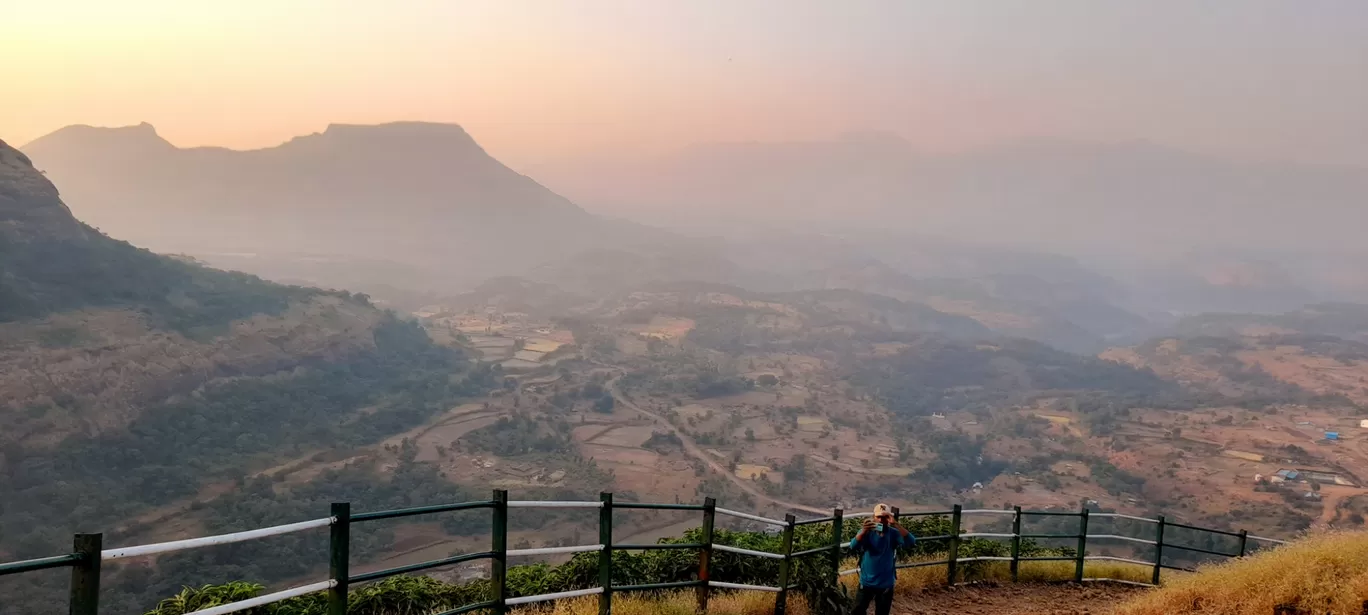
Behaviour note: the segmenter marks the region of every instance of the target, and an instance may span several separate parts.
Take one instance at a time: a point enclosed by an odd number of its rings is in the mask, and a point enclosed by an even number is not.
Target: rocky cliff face
[[[46,177],[35,169],[27,156],[0,140],[0,230],[4,231],[6,240],[14,241],[41,236],[74,239],[85,239],[87,229],[74,218],[71,212],[60,199],[56,188]]]

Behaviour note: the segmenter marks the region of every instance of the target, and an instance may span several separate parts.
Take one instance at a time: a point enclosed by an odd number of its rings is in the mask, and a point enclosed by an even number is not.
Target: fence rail
[[[497,490],[490,500],[351,514],[349,503],[335,503],[326,518],[221,535],[103,550],[101,534],[76,534],[71,554],[0,564],[0,577],[54,568],[72,568],[69,612],[73,615],[97,615],[101,562],[247,541],[327,527],[330,534],[330,579],[198,611],[192,615],[224,615],[316,592],[328,592],[328,615],[346,615],[350,585],[477,560],[490,560],[491,600],[463,606],[439,615],[456,615],[481,610],[503,615],[510,606],[598,595],[600,615],[610,614],[612,597],[615,593],[695,588],[700,613],[706,611],[710,589],[774,592],[776,615],[784,615],[794,559],[828,555],[830,576],[836,578],[857,573],[858,569],[840,569],[844,551],[851,545],[844,538],[844,521],[871,516],[866,512],[846,514],[838,508],[828,517],[799,520],[788,514],[783,520],[717,507],[712,497],[701,504],[614,503],[611,493],[602,493],[599,501],[509,501],[507,491]],[[918,542],[947,541],[944,560],[899,563],[899,569],[946,565],[948,584],[957,583],[960,565],[976,562],[1009,562],[1012,579],[1017,580],[1020,562],[1074,561],[1074,582],[1110,581],[1157,586],[1161,570],[1188,570],[1164,563],[1165,548],[1232,558],[1247,555],[1249,540],[1280,546],[1286,541],[1233,532],[1117,513],[1094,512],[1030,511],[1020,509],[964,509],[957,505],[949,511],[903,513],[894,507],[894,517],[950,516],[951,534],[918,538]],[[491,549],[355,575],[350,574],[350,525],[358,523],[474,509],[490,509],[492,517]],[[508,549],[508,511],[512,508],[598,509],[600,530],[599,544],[519,549]],[[509,557],[587,553],[598,552],[598,586],[530,596],[509,597],[506,577]],[[703,512],[701,543],[613,544],[613,510],[674,510]],[[697,579],[686,581],[613,586],[612,552],[616,550],[698,550],[699,559]],[[782,553],[759,551],[713,542],[717,514],[782,528]],[[775,586],[727,582],[710,579],[710,565],[714,552],[779,560],[779,577]],[[1151,584],[1083,576],[1086,561],[1111,561],[1153,568]],[[1178,528],[1238,539],[1238,552],[1230,553],[1165,540],[1165,528]],[[1153,561],[1106,555],[1087,555],[1088,539],[1125,541],[1155,547]],[[1089,519],[1118,519],[1155,524],[1154,538],[1088,531]],[[1077,548],[1072,556],[1022,556],[1022,539],[1077,539]],[[1076,517],[1080,528],[1076,534],[1022,533],[1022,520],[1031,517]],[[793,552],[795,527],[830,522],[830,542],[824,546]],[[1010,539],[1010,556],[982,555],[959,557],[960,546],[967,539]],[[965,515],[1011,516],[1011,532],[970,532],[961,525]]]

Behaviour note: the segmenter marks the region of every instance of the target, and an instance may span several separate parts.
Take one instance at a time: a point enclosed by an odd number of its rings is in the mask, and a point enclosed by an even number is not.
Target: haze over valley
[[[630,4],[611,16],[489,3],[473,8],[411,2],[384,16],[351,4],[323,17],[289,3],[218,10],[138,5],[102,29],[90,13],[27,9],[15,19],[52,38],[0,38],[0,49],[72,55],[70,90],[0,67],[22,101],[1,119],[0,190],[0,563],[65,553],[75,532],[103,532],[106,548],[210,535],[316,518],[343,500],[359,512],[482,499],[503,488],[519,499],[697,502],[708,496],[747,514],[816,516],[888,502],[906,511],[964,508],[1117,511],[1285,539],[1329,528],[1361,530],[1368,512],[1368,157],[1368,66],[1368,10],[1343,2],[1298,14],[1262,1],[1242,9],[1068,4],[1028,13],[947,2],[700,6],[669,9]],[[180,615],[192,609],[158,602],[188,587],[243,581],[286,589],[328,572],[326,539],[306,534],[105,563],[103,611]],[[354,574],[487,550],[489,515],[468,511],[370,526],[351,537]],[[517,548],[582,545],[599,531],[596,512],[521,510],[507,530]],[[0,615],[64,613],[67,572],[0,577]],[[699,524],[692,512],[615,519],[618,543],[675,539]],[[590,560],[556,554],[530,559],[519,583],[568,575]],[[451,593],[484,586],[485,563],[425,571]],[[266,9],[260,28],[298,27],[298,47],[245,34]],[[112,36],[106,57],[76,44],[80,31]],[[101,61],[142,89],[100,85]],[[1212,561],[1201,554],[1164,553],[1175,568]],[[726,529],[763,535],[762,524],[734,519]],[[1074,545],[1046,539],[1031,547],[1066,554]],[[1150,557],[1123,544],[1096,554]],[[1211,550],[1230,547],[1216,536],[1191,538]],[[427,21],[457,23],[459,42]],[[201,68],[178,73],[177,49]],[[969,529],[1006,531],[990,520]]]

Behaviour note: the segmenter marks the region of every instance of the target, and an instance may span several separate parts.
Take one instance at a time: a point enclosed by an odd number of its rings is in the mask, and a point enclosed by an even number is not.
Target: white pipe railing
[[[1085,556],[1084,559],[1088,561],[1112,561],[1139,565],[1147,567],[1154,567],[1154,562],[1149,560],[1149,562],[1138,560],[1118,557],[1097,555],[1099,556]]]
[[[963,533],[959,535],[962,538],[1012,538],[1017,535],[1010,533]]]
[[[707,583],[709,587],[715,587],[727,589],[742,590],[749,590],[773,592],[779,592],[780,588],[776,587],[730,583],[709,580]]]
[[[1158,523],[1158,519],[1154,519],[1128,515],[1119,513],[1109,513],[1098,512],[1094,513],[1090,513],[1090,517],[1097,518],[1097,517],[1114,518],[1119,518],[1152,523]]]
[[[505,554],[510,557],[519,556],[550,555],[601,551],[605,548],[603,544],[593,545],[554,547],[533,548],[523,549],[510,549]]]
[[[1014,515],[1016,514],[1014,510],[1000,509],[969,509],[967,510],[961,510],[961,515],[968,514],[999,514]]]
[[[335,579],[285,590],[257,597],[187,613],[187,615],[224,615],[305,595],[334,588],[336,584]]]
[[[786,526],[788,521],[768,518],[719,507],[715,507],[716,513],[778,526]]]
[[[715,550],[750,556],[774,559],[784,559],[785,556],[778,554],[760,551],[751,550],[727,545],[713,544],[712,547]]]
[[[329,526],[337,520],[332,517],[221,535],[105,550],[101,552],[101,560],[110,560],[163,553],[210,546],[234,543],[281,535]]]
[[[509,598],[505,600],[505,604],[510,606],[572,598],[599,594],[603,593],[603,587],[596,587],[587,589],[575,590],[545,594],[513,598]]]
[[[1084,578],[1080,581],[1087,582],[1110,582],[1141,587],[1156,587],[1156,586],[1148,583],[1138,582],[1126,580],[1109,578]],[[1151,563],[1146,565],[1154,565]]]
[[[1151,545],[1156,545],[1157,541],[1128,536],[1109,534],[1088,534],[1087,539],[1106,539],[1127,541],[1132,542]]]
[[[1251,534],[1252,535],[1247,535],[1247,538],[1259,541],[1282,545],[1283,544],[1287,544],[1287,541],[1263,537],[1256,536]]]
[[[602,508],[604,502],[598,501],[509,501],[506,505],[510,508],[583,508],[587,509]]]

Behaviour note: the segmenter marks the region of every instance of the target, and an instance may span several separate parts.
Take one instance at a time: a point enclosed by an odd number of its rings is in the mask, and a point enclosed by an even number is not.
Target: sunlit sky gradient
[[[1143,139],[1232,156],[1368,164],[1368,2],[1361,0],[1132,0],[899,0],[881,1],[735,0],[478,0],[237,0],[233,1],[137,0],[0,0],[0,137],[18,145],[68,124],[123,125],[148,121],[177,146],[267,147],[330,124],[425,120],[461,123],[494,154],[516,165],[599,151],[658,151],[702,140],[808,140],[847,131],[891,130],[929,148],[956,148],[1032,134],[1107,140]]]

